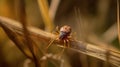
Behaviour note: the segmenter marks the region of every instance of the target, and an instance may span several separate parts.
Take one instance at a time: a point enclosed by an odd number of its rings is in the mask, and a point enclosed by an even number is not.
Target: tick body
[[[62,26],[59,30],[57,26],[56,31],[57,29],[56,33],[58,33],[58,37],[55,39],[50,41],[50,44],[46,47],[48,48],[54,41],[55,40],[63,41],[64,43],[64,48],[66,45],[66,43],[69,47],[69,43],[68,45],[70,38],[71,40],[70,36],[71,32],[71,27],[67,25],[63,25],[65,26]]]
[[[65,25],[61,27],[59,31],[59,39],[61,40],[65,40],[69,39],[69,37],[71,33],[71,27],[67,25]]]

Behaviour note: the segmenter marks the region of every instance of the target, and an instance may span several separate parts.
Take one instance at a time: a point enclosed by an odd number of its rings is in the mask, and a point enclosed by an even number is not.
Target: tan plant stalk
[[[119,18],[120,20],[119,15],[119,0],[117,0],[117,18],[118,30],[118,34],[119,44],[120,42],[120,23]]]
[[[41,15],[43,19],[45,26],[45,30],[48,31],[52,31],[54,26],[53,22],[50,17],[49,14],[49,12],[47,0],[37,0],[38,2],[39,7]]]
[[[34,64],[35,62],[35,67],[40,67],[40,64],[36,56],[33,46],[34,46],[32,42],[32,40],[29,34],[29,32],[27,28],[28,23],[26,21],[26,7],[25,9],[26,5],[25,7],[26,4],[24,0],[16,0],[16,2],[15,6],[18,6],[15,8],[19,11],[15,11],[19,13],[17,13],[18,19],[20,22],[21,22],[23,30],[23,37],[25,40],[25,45],[27,46],[31,53],[33,58]]]
[[[51,0],[51,2],[49,10],[49,14],[52,20],[54,21],[54,20],[58,6],[59,6],[60,0]]]

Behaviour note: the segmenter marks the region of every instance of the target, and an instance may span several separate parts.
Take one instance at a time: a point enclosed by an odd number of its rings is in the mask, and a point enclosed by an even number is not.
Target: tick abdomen
[[[68,35],[69,37],[69,33],[68,33],[61,31],[59,37],[60,40],[63,40],[67,38]]]

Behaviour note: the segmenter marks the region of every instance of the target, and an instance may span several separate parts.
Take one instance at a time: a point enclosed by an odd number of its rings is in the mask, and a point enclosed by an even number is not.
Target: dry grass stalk
[[[39,7],[41,15],[43,19],[45,26],[45,30],[48,31],[52,31],[54,26],[54,25],[49,15],[49,13],[48,4],[46,0],[37,0],[38,2]]]
[[[51,4],[49,10],[49,16],[50,16],[52,20],[54,20],[58,6],[59,6],[60,0],[51,0]]]
[[[26,5],[24,0],[18,0],[16,1],[16,5],[15,6],[18,6],[16,8],[19,11],[16,11],[17,12],[18,19],[21,23],[22,24],[22,28],[23,28],[23,37],[25,40],[24,40],[25,42],[24,42],[26,46],[28,47],[29,50],[29,49],[32,55],[33,58],[33,60],[35,64],[35,67],[40,67],[40,64],[37,58],[36,52],[34,51],[34,45],[36,44],[31,42],[33,42],[31,38],[28,29],[27,29],[27,25],[29,24],[26,22],[26,8],[25,8],[26,6],[25,6]],[[18,8],[17,8],[18,7]],[[37,48],[36,49],[37,49]]]
[[[106,30],[102,36],[105,41],[105,42],[109,43],[113,41],[117,36],[118,35],[117,30],[117,24],[113,24],[107,31]]]
[[[119,15],[119,0],[117,0],[117,18],[118,30],[118,34],[119,44],[120,42],[120,23],[119,18],[120,20]]]
[[[95,57],[101,60],[106,61],[108,60],[106,59],[110,59],[107,61],[114,65],[119,66],[120,66],[120,62],[119,64],[120,60],[120,52],[116,50],[109,49],[100,47],[94,45],[79,41],[75,40],[71,40],[73,41],[70,41],[70,45],[69,48],[81,53],[94,57]],[[20,24],[16,21],[8,19],[9,18],[0,17],[0,24],[3,28],[5,31],[6,32],[5,28],[8,28],[13,29],[11,30],[18,34],[21,34],[22,36],[23,32],[22,33],[23,29],[21,25],[22,24]],[[56,35],[52,34],[36,28],[32,27],[28,27],[28,31],[30,32],[30,36],[36,37],[41,39],[47,42],[51,39],[55,39],[56,37]],[[55,42],[53,42],[59,44],[57,45],[61,47],[63,46],[63,42],[58,42],[60,41],[55,40]],[[109,57],[107,57],[107,55],[109,52]],[[7,33],[8,35],[10,34],[8,33]]]
[[[21,51],[24,55],[31,59],[33,59],[32,55],[28,48],[26,47],[24,43],[24,39],[18,36],[18,35],[12,28],[8,27],[5,27],[7,26],[3,24],[0,26],[3,26],[1,27],[5,29],[4,30],[8,36],[16,45]],[[23,49],[23,47],[24,47],[24,48]]]

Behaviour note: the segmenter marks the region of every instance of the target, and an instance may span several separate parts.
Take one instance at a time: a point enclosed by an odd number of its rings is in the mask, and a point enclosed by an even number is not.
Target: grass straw
[[[118,30],[118,34],[119,44],[120,42],[120,25],[119,18],[120,20],[119,15],[119,0],[117,0],[117,20]]]
[[[35,67],[40,67],[40,65],[34,51],[33,45],[34,46],[32,42],[32,39],[30,37],[29,32],[27,28],[27,24],[28,24],[26,21],[26,14],[25,5],[25,1],[23,0],[17,0],[16,3],[18,4],[14,5],[19,7],[16,9],[20,10],[16,12],[18,12],[18,18],[22,25],[23,29],[23,32],[24,36],[23,34],[25,41],[26,46],[27,44],[29,51],[30,49],[31,54],[32,54],[35,65]]]
[[[51,0],[51,2],[49,10],[49,14],[52,20],[56,19],[55,18],[56,12],[60,2],[60,0]]]
[[[52,31],[54,26],[53,21],[53,19],[52,21],[49,15],[49,10],[47,0],[37,0],[38,2],[39,7],[41,15],[43,19],[45,25],[45,29],[46,31],[50,31],[51,32]]]

